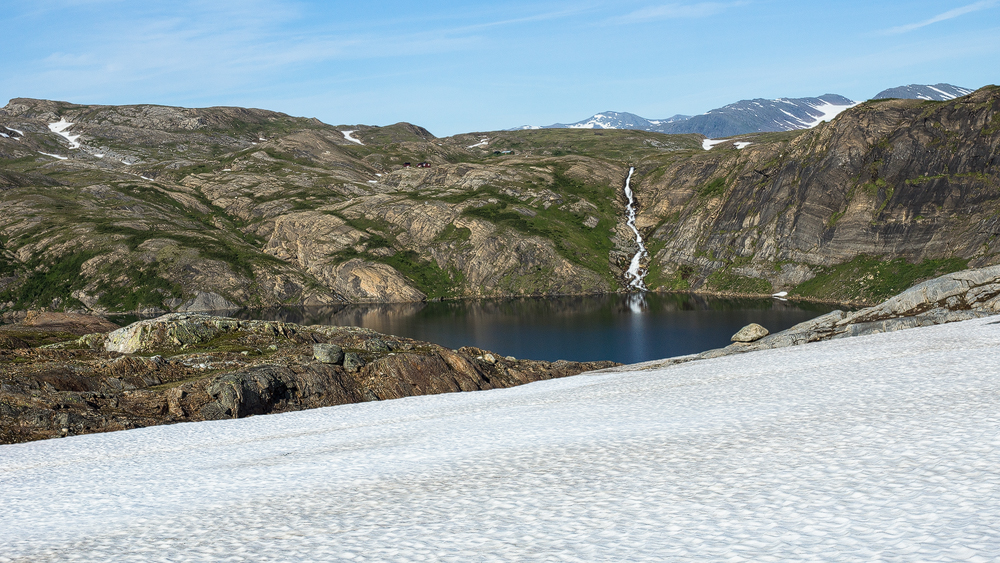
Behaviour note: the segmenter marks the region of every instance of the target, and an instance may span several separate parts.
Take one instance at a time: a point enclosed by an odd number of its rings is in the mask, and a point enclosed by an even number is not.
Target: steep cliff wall
[[[811,131],[746,138],[751,144],[740,150],[726,143],[702,154],[667,161],[652,159],[642,162],[637,193],[643,207],[638,223],[648,232],[655,250],[650,266],[653,286],[676,288],[792,290],[813,277],[834,275],[837,265],[855,262],[855,273],[843,279],[856,284],[888,260],[901,259],[910,264],[938,260],[940,267],[954,269],[960,261],[976,267],[996,263],[1000,228],[1000,89],[988,88],[951,102],[889,100],[868,102]],[[811,285],[799,289],[808,295]],[[838,299],[853,296],[827,294]]]

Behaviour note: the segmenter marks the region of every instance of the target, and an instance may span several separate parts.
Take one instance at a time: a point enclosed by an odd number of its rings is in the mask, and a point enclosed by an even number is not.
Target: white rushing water
[[[626,277],[629,281],[629,287],[638,290],[643,291],[647,290],[643,280],[646,273],[641,266],[641,261],[643,257],[648,255],[641,236],[635,224],[636,216],[635,203],[630,185],[631,179],[635,169],[631,166],[626,180],[624,189],[626,197],[628,201],[626,209],[627,217],[627,224],[635,234],[636,242],[638,246],[638,250],[632,259],[629,268],[626,273]]]

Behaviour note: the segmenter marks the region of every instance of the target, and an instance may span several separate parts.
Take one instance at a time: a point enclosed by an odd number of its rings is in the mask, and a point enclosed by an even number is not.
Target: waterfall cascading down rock
[[[624,190],[627,200],[626,212],[627,218],[627,224],[635,235],[638,250],[631,260],[630,265],[626,273],[626,278],[630,289],[640,291],[648,290],[644,283],[643,279],[647,272],[641,265],[642,259],[648,255],[641,236],[635,224],[636,216],[635,202],[630,184],[634,171],[634,167],[630,167],[625,183]]]

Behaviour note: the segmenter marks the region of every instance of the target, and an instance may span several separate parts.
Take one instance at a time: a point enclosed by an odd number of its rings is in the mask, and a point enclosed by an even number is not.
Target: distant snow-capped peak
[[[933,101],[946,101],[970,94],[974,91],[972,90],[944,83],[940,83],[933,85],[925,85],[913,84],[887,89],[877,94],[873,99],[901,98],[902,99],[919,99]]]

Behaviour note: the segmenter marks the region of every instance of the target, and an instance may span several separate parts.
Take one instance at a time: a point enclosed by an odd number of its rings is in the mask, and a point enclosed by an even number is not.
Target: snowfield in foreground
[[[1000,326],[993,318],[691,362],[656,371],[585,375],[494,391],[419,397],[236,420],[182,424],[0,447],[0,561],[699,561],[1000,561]]]

